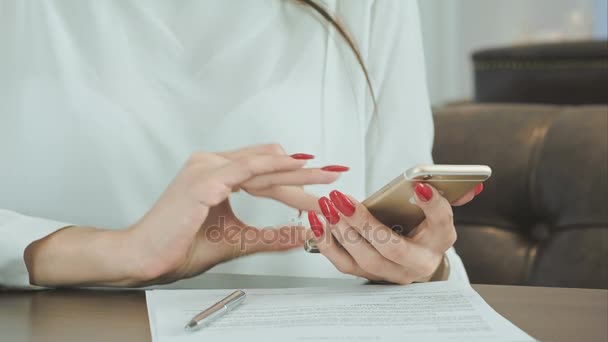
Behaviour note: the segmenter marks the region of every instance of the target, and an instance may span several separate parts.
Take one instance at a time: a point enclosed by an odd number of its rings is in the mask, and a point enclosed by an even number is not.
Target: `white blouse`
[[[416,0],[325,1],[329,10],[336,14],[354,37],[370,71],[379,104],[375,115],[362,71],[342,38],[311,10],[293,0],[189,1],[132,0],[78,1],[1,0],[0,13],[0,286],[21,287],[30,286],[22,252],[30,243],[70,224],[121,229],[138,220],[152,205],[191,153],[198,150],[221,151],[253,144],[279,142],[288,153],[305,152],[317,156],[309,165],[343,164],[352,168],[335,183],[327,186],[310,186],[308,190],[321,196],[336,188],[362,199],[407,168],[415,164],[432,162],[433,125],[427,94],[418,10]],[[310,255],[299,249],[283,254],[264,254],[242,258],[217,266],[209,272],[344,278],[322,255]],[[237,194],[232,202],[237,215],[250,225],[269,226],[298,221],[296,211],[274,202]],[[455,252],[449,251],[453,277],[466,281],[466,274]]]

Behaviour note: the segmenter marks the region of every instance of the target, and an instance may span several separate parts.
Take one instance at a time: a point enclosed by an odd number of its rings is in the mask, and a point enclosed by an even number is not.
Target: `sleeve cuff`
[[[448,278],[447,280],[456,282],[460,283],[469,284],[469,279],[465,268],[463,263],[461,259],[452,246],[445,254],[448,260],[450,267]]]

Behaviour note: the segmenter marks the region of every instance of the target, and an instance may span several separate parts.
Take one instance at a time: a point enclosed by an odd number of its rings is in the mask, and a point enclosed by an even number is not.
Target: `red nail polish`
[[[318,238],[322,235],[323,235],[324,230],[323,229],[323,225],[319,219],[314,211],[309,211],[308,214],[308,218],[311,228],[311,229],[316,237]]]
[[[330,193],[330,198],[332,202],[339,211],[346,216],[350,217],[354,214],[355,210],[355,206],[349,198],[339,191],[335,190]]]
[[[295,153],[297,154],[293,154],[290,156],[294,159],[301,160],[310,160],[315,158],[314,155],[302,153]]]
[[[336,209],[329,199],[326,197],[321,197],[318,202],[321,210],[323,214],[329,223],[333,225],[334,224],[338,223],[340,219],[339,215]]]
[[[475,196],[479,195],[484,189],[484,184],[482,183],[478,183],[480,184],[477,184],[474,190],[475,192]]]
[[[423,201],[423,202],[427,202],[431,200],[433,196],[433,192],[431,188],[427,185],[423,183],[418,183],[415,187],[415,191],[419,199]]]
[[[321,170],[333,172],[345,172],[349,170],[350,168],[346,166],[336,165],[330,165],[322,168],[321,169]]]

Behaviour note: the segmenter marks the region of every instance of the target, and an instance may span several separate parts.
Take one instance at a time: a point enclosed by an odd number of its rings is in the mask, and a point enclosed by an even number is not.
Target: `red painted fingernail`
[[[431,188],[425,184],[423,183],[418,183],[415,187],[415,191],[419,199],[423,201],[423,202],[427,202],[431,200],[433,196],[433,192]]]
[[[315,158],[315,156],[310,154],[300,153],[295,153],[297,154],[293,154],[290,156],[294,159],[301,160],[310,160]]]
[[[350,168],[346,166],[336,165],[330,165],[322,168],[321,169],[321,170],[333,172],[345,172],[349,170]]]
[[[475,196],[479,195],[484,189],[484,184],[482,183],[478,183],[480,184],[477,184],[474,191],[475,191]]]
[[[346,216],[350,217],[354,214],[355,210],[355,206],[350,199],[338,190],[335,190],[330,193],[330,198],[332,202],[339,211]]]
[[[316,237],[318,238],[322,235],[323,235],[324,230],[323,229],[323,225],[319,219],[314,211],[309,211],[308,214],[308,218],[311,228],[311,229]]]
[[[339,219],[339,214],[334,206],[331,202],[327,197],[321,197],[318,202],[321,210],[323,214],[329,223],[333,225],[339,222],[340,218]]]

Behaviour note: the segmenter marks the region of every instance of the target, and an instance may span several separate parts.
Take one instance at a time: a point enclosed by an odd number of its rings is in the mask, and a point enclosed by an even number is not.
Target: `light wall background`
[[[608,36],[608,24],[606,18],[606,11],[608,0],[419,0],[427,66],[427,74],[431,99],[434,105],[471,98],[473,94],[472,69],[470,59],[471,53],[482,48],[506,46],[542,41],[556,41]]]

